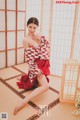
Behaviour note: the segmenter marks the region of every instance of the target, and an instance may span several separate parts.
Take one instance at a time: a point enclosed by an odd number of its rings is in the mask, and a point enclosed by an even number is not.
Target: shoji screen
[[[50,12],[51,2],[51,0],[42,0],[42,17],[41,15],[42,19],[41,23],[42,21],[41,27],[41,31],[43,35],[45,35],[49,40],[49,36],[50,24],[51,19],[50,16],[51,12],[50,14],[51,10]]]
[[[36,17],[39,21],[39,27],[37,32],[40,32],[40,28],[41,16],[41,0],[26,0],[26,6],[27,4],[26,11],[27,9],[26,17],[27,21],[30,17]]]
[[[59,4],[54,1],[53,10],[52,28],[52,32],[51,45],[51,60],[50,58],[51,66],[51,73],[55,75],[62,76],[62,70],[64,58],[65,59],[70,57],[71,46],[72,36],[73,30],[74,18],[75,8],[75,4]]]
[[[6,26],[5,21],[5,0],[0,0],[0,68],[4,68],[6,65],[6,41],[5,38],[6,40],[5,31],[5,24]]]
[[[26,23],[26,0],[18,0],[17,5],[17,11],[18,9],[17,16],[17,65],[19,63],[23,63],[24,61],[24,49],[22,47],[22,41],[24,37],[24,35],[26,28],[25,21]]]
[[[74,42],[75,40],[74,45],[74,51],[73,58],[78,59],[76,60],[80,61],[80,4],[79,6],[78,4],[76,13],[77,15],[77,20],[76,24],[77,22],[76,26],[75,37]],[[79,78],[79,89],[80,87],[80,76]]]
[[[25,18],[26,13],[25,6],[25,0],[0,0],[0,68],[2,68],[10,66],[24,62],[24,50],[22,45],[22,41],[24,37],[25,29],[25,22],[26,16]]]
[[[76,26],[75,37],[74,50],[73,58],[78,59],[80,62],[80,6],[78,6],[77,10],[78,8],[77,13],[77,21],[76,24],[77,22]]]

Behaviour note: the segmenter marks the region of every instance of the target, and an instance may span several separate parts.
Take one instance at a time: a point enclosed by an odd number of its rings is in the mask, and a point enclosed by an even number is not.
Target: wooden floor
[[[80,116],[78,116],[72,115],[72,113],[75,109],[74,105],[68,104],[63,104],[59,102],[59,94],[61,83],[61,78],[56,77],[52,76],[49,76],[50,82],[49,84],[50,86],[49,90],[38,96],[33,99],[29,102],[27,104],[23,109],[18,112],[16,116],[13,115],[13,110],[16,105],[18,102],[19,101],[32,92],[32,90],[27,91],[22,89],[21,88],[20,90],[16,84],[17,80],[18,82],[17,77],[21,77],[21,74],[29,72],[28,71],[28,67],[26,63],[18,65],[15,66],[0,70],[0,115],[4,113],[6,113],[7,116],[8,114],[8,120],[41,120],[80,120]]]

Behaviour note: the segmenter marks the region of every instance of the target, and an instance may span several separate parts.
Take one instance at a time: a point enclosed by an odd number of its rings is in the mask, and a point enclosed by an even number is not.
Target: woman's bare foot
[[[16,107],[15,106],[14,113],[13,113],[15,116],[18,111],[18,108]]]
[[[16,115],[18,111],[19,111],[23,108],[25,104],[21,102],[15,107],[14,112],[13,114]]]

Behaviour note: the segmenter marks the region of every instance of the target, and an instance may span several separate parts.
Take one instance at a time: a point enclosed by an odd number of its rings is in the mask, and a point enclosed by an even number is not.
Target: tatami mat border
[[[18,75],[16,75],[16,76],[5,79],[3,80],[6,81],[13,79],[22,75],[22,73]]]
[[[55,89],[51,87],[48,88],[58,94],[60,94],[58,93],[60,92]]]
[[[11,67],[18,71],[22,73],[23,74],[27,74],[14,66]]]
[[[59,103],[60,103],[59,98],[57,99],[48,105],[48,111],[52,108]],[[39,118],[40,116],[44,114],[44,111],[43,114],[39,115],[34,115],[28,118],[27,120],[35,120]],[[43,110],[43,109],[42,108],[42,110]],[[47,111],[46,110],[46,112],[47,112]]]
[[[2,79],[0,77],[0,81],[12,91],[18,95],[19,97],[23,99],[25,97],[23,95],[19,93],[16,89],[11,86],[6,82]]]

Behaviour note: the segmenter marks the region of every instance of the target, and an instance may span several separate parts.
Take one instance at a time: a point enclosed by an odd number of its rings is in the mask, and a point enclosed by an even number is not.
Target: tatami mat
[[[58,91],[60,91],[61,87],[61,81],[62,79],[55,76],[50,76],[49,74],[49,78],[50,82],[49,83],[50,87],[51,87],[57,90]]]
[[[14,67],[21,71],[25,73],[28,73],[28,64],[26,63],[22,64],[16,65]]]
[[[19,89],[19,87],[18,87],[16,82],[20,81],[16,79],[18,78],[14,78],[12,79],[11,79],[7,81],[6,82],[11,86],[17,90],[19,92],[21,92],[23,90],[25,89]]]
[[[80,120],[80,117],[78,116],[73,115],[72,113],[75,109],[75,107],[74,106],[70,104],[68,104],[64,103],[66,104],[59,103],[61,104],[57,104],[55,107],[48,111],[48,114],[44,114],[39,118],[36,120]]]
[[[0,78],[4,79],[2,80],[6,79],[16,76],[21,74],[22,73],[18,71],[11,67],[7,68],[0,70]]]
[[[43,93],[39,95],[33,99],[31,101],[36,104],[39,105],[48,105],[49,104],[58,98],[60,96],[58,94],[50,90],[46,91]],[[26,96],[26,93],[23,94]]]
[[[7,112],[8,116],[8,120],[25,120],[32,116],[33,115],[37,113],[37,112],[34,108],[27,104],[24,108],[17,113],[18,114],[14,116],[13,113],[14,108],[17,104],[19,100],[20,102],[21,98],[19,97],[17,96],[19,95],[17,95],[2,83],[0,81],[0,93],[1,93],[0,97],[1,95],[0,100],[0,113],[3,112]]]
[[[1,80],[5,80],[7,81],[0,82],[0,91],[1,95],[0,102],[0,113],[3,112],[7,112],[9,117],[9,119],[7,120],[27,120],[29,117],[29,120],[34,120],[34,119],[30,117],[34,115],[39,115],[38,112],[34,107],[38,107],[46,105],[48,106],[49,104],[49,110],[47,114],[43,115],[42,115],[37,119],[40,120],[80,120],[80,117],[79,117],[72,115],[72,113],[75,109],[74,105],[68,104],[59,103],[58,99],[59,97],[58,91],[57,93],[56,90],[59,91],[60,91],[61,87],[61,81],[62,79],[55,76],[49,76],[50,81],[49,84],[51,88],[43,93],[39,95],[31,100],[32,104],[28,104],[20,111],[19,112],[15,117],[13,114],[13,110],[17,103],[17,102],[21,100],[21,96],[28,96],[33,90],[26,91],[22,89],[19,89],[16,83],[18,81],[17,77],[18,79],[23,73],[27,73],[28,71],[28,66],[25,62],[24,64],[16,65],[17,66],[7,68],[0,70],[0,76]],[[8,86],[5,86],[6,85]]]

